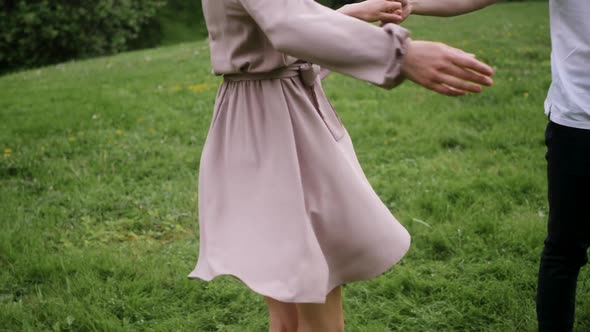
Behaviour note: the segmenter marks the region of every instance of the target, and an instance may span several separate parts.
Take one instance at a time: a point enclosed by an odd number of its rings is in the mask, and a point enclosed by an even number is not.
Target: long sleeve
[[[314,63],[326,68],[366,81],[385,88],[392,88],[402,82],[401,67],[409,35],[408,31],[396,25],[389,24],[382,28],[339,13],[321,5],[312,0],[239,0],[244,9],[263,31],[276,50],[294,57]]]

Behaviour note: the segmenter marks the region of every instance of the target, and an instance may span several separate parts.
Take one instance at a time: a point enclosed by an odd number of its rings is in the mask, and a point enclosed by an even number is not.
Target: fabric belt
[[[267,80],[296,77],[299,77],[304,85],[310,88],[313,98],[313,102],[320,116],[333,137],[337,140],[341,139],[345,135],[345,130],[340,121],[336,113],[329,102],[321,86],[321,81],[317,79],[321,71],[319,66],[311,63],[301,63],[299,62],[283,68],[269,72],[261,73],[250,73],[228,74],[223,76],[225,81],[246,81]]]
[[[318,65],[307,63],[297,63],[280,69],[269,72],[261,73],[244,73],[224,75],[224,79],[230,81],[266,80],[296,77],[299,76],[304,84],[309,87],[312,87],[315,83],[317,77],[320,73],[320,68]]]

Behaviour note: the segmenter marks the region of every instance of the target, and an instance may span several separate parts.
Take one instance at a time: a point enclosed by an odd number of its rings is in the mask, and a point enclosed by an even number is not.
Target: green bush
[[[202,9],[201,0],[167,0],[167,4],[158,12],[157,17],[158,22],[161,26],[162,38],[161,44],[164,45],[174,44],[182,42],[193,41],[201,39],[207,36],[207,31]]]
[[[315,0],[329,7],[336,9],[348,4],[356,2],[362,2],[359,0]]]
[[[143,47],[157,44],[159,40],[157,23],[154,19],[157,10],[166,3],[160,0],[4,0],[0,8],[0,72],[26,67],[30,67],[55,63],[71,59],[116,53],[134,47]]]

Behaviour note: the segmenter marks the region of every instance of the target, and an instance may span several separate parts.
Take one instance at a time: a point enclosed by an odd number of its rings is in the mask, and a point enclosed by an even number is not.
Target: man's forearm
[[[475,11],[497,2],[497,0],[410,0],[412,10],[412,14],[417,15],[440,16],[455,16]]]

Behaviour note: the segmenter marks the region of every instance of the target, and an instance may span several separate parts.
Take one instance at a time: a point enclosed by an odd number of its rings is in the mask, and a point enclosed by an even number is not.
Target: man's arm
[[[497,2],[497,0],[409,0],[409,6],[412,14],[416,15],[439,16],[454,16],[464,14],[481,9]]]

